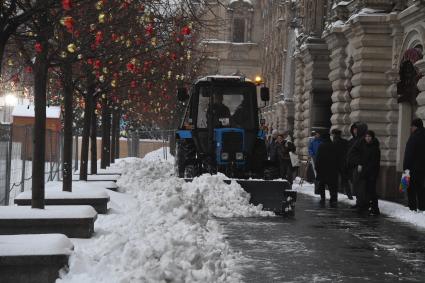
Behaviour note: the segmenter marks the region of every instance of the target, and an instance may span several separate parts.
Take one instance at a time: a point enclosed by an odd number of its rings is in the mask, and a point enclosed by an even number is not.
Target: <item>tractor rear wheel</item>
[[[196,168],[195,164],[196,158],[196,149],[192,139],[178,139],[176,142],[176,157],[175,163],[176,175],[181,178],[187,177],[191,178],[196,176]]]

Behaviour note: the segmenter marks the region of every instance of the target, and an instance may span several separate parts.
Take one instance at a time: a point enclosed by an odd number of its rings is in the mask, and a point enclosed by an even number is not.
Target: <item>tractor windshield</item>
[[[224,86],[201,86],[199,89],[199,100],[197,112],[197,128],[208,128],[208,117],[209,111],[212,111],[212,118],[213,127],[229,127],[236,128],[253,129],[256,127],[255,122],[255,115],[257,115],[257,109],[254,103],[256,100],[256,91],[255,87],[249,86]]]

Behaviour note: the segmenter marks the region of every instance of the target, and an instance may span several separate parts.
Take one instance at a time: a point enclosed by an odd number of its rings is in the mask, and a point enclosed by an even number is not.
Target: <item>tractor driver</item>
[[[221,94],[216,94],[214,95],[213,96],[213,103],[212,107],[214,118],[214,125],[217,126],[228,126],[228,124],[226,125],[221,121],[224,121],[220,119],[225,118],[229,119],[230,117],[230,111],[228,107],[224,104],[223,103],[223,95]]]

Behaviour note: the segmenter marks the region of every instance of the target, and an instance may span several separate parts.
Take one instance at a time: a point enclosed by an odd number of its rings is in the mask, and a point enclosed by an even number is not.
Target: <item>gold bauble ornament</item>
[[[95,6],[97,10],[101,10],[103,7],[103,1],[98,1]]]
[[[104,23],[105,21],[105,14],[104,13],[100,13],[98,17],[99,24],[100,23]]]
[[[77,47],[76,46],[74,43],[70,43],[72,44],[68,44],[67,48],[68,52],[73,53],[75,52]]]

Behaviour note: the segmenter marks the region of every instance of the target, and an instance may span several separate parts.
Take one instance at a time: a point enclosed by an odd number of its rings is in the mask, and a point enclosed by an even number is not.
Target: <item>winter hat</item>
[[[331,130],[331,134],[337,136],[341,136],[342,132],[341,130],[335,128]]]
[[[272,132],[272,136],[275,137],[279,136],[278,135],[278,132],[275,128]]]
[[[412,120],[411,125],[412,126],[419,128],[423,128],[424,126],[423,127],[423,122],[420,118],[416,118]]]
[[[365,134],[366,135],[368,135],[372,137],[373,138],[375,138],[375,132],[371,130],[367,130]]]

